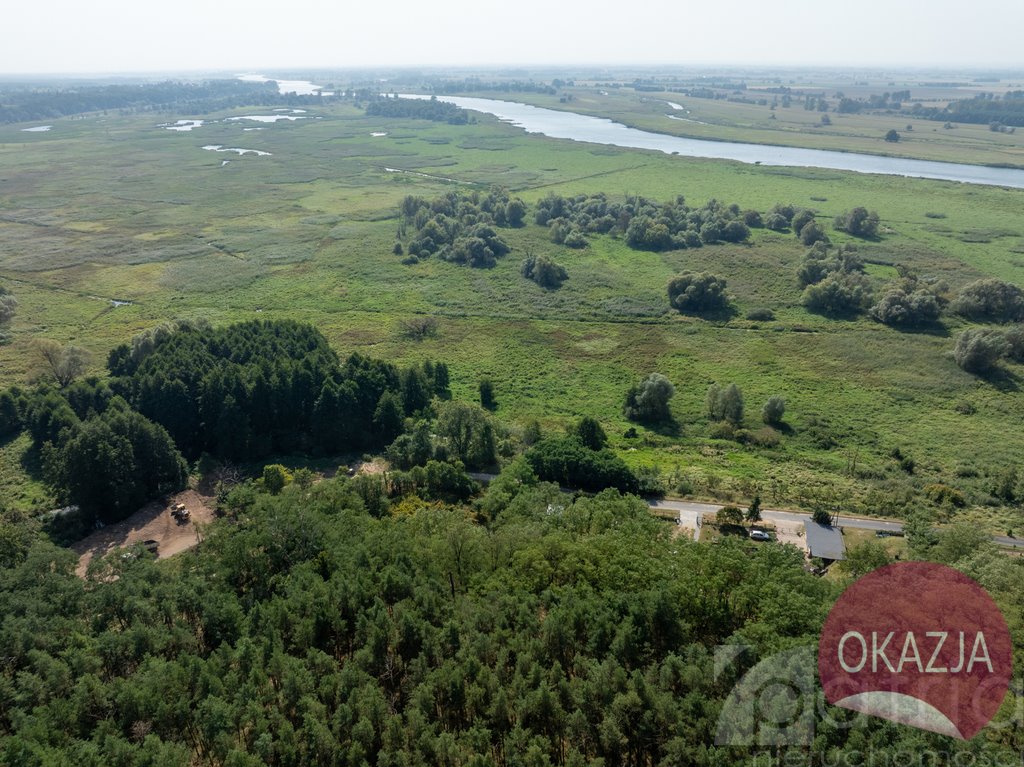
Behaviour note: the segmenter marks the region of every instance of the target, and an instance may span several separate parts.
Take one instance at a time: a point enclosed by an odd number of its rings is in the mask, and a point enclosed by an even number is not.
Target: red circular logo
[[[995,716],[1008,688],[1012,661],[1011,639],[1004,617],[988,593],[971,578],[947,566],[922,562],[899,562],[879,569],[856,581],[841,596],[827,618],[819,645],[819,672],[826,699],[834,705],[962,739],[970,739]]]

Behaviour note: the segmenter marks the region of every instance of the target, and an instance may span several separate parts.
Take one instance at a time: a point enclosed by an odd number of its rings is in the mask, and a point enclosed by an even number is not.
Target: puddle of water
[[[221,164],[221,167],[223,167],[229,164],[230,164],[231,161],[229,160],[223,160]]]
[[[240,155],[253,154],[259,156],[272,156],[271,153],[259,150],[227,147],[223,147],[222,145],[206,145],[201,148],[208,151],[225,152],[233,152]]]
[[[133,302],[124,300],[111,299],[110,302],[112,306],[116,308],[118,307],[131,306]]]
[[[711,124],[702,121],[690,118],[681,117],[674,115],[668,114],[664,116],[669,119],[686,122],[703,125],[709,125]]]
[[[261,127],[245,127],[244,129],[243,127],[243,132],[256,131],[261,131],[265,129]]]
[[[294,121],[308,118],[301,116],[297,116],[289,114],[276,114],[274,115],[251,115],[239,116],[227,118],[228,121],[237,121],[246,120],[264,123],[275,123],[279,121]]]
[[[206,121],[202,120],[197,120],[181,119],[172,124],[162,124],[158,126],[173,131],[188,132],[196,128],[203,126]]]
[[[671,101],[664,101],[668,106],[674,110],[681,111],[687,111],[682,105]]]
[[[463,181],[456,179],[435,175],[414,171],[400,169],[388,167],[384,167],[384,171],[388,173],[398,173],[417,176],[436,180],[440,180],[453,183],[468,184],[473,182]]]
[[[52,129],[52,125],[44,125],[21,129],[22,132],[47,132]]]
[[[388,135],[387,132],[371,132],[370,136],[375,137],[383,137]]]

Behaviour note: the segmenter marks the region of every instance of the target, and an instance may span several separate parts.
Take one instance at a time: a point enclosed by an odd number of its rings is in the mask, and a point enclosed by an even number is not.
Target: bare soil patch
[[[150,503],[126,519],[96,531],[70,547],[80,556],[76,572],[81,578],[85,576],[89,563],[95,557],[101,557],[116,549],[151,539],[158,542],[157,559],[164,559],[193,547],[201,541],[201,526],[212,521],[214,517],[212,497],[203,495],[194,490],[187,490],[161,500]],[[172,516],[171,508],[178,503],[183,503],[190,513],[190,519],[181,523]]]

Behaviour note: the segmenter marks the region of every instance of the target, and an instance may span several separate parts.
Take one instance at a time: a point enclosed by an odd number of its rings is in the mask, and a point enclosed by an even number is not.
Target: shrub
[[[670,306],[682,313],[699,313],[719,311],[728,306],[727,284],[725,280],[709,273],[694,273],[686,272],[672,279],[669,283],[667,289]]]
[[[744,521],[744,515],[742,511],[739,507],[732,505],[726,505],[716,513],[716,521],[721,525],[742,526]]]
[[[626,395],[623,411],[625,417],[631,420],[642,422],[655,423],[667,422],[671,420],[671,413],[669,407],[669,401],[674,395],[675,391],[674,387],[666,377],[658,373],[652,373],[636,385],[630,388]]]
[[[1024,294],[1018,286],[993,278],[977,280],[964,287],[953,304],[953,310],[957,313],[975,320],[985,320],[999,322],[1019,321],[1024,320]]]
[[[292,482],[293,477],[283,465],[279,464],[272,464],[264,466],[262,477],[263,486],[266,491],[275,495],[281,492],[283,488]]]
[[[865,207],[857,207],[835,217],[833,224],[834,229],[845,232],[856,237],[872,238],[878,235],[879,217],[876,211],[869,212]]]
[[[966,500],[962,492],[956,489],[940,483],[926,485],[922,490],[926,498],[937,505],[944,506],[948,505],[960,508],[966,506]]]
[[[762,447],[771,448],[776,447],[780,444],[781,438],[779,432],[770,427],[766,426],[751,433],[750,440],[753,444]]]
[[[886,293],[879,302],[871,308],[870,313],[876,320],[888,325],[898,327],[918,327],[935,322],[940,317],[941,309],[939,301],[935,295],[928,291],[919,289],[909,294],[902,289],[897,288]]]
[[[828,243],[829,239],[824,230],[817,222],[811,221],[801,228],[799,235],[801,243],[807,246],[811,246],[818,242]]]
[[[1017,363],[1024,363],[1024,326],[1020,325],[1016,325],[1004,331],[1003,338],[1005,346],[1004,352],[1005,356]]]
[[[596,419],[586,416],[576,426],[574,432],[584,446],[592,450],[600,450],[606,446],[607,440],[606,434],[601,426]]]
[[[748,239],[750,235],[750,231],[747,225],[741,221],[734,220],[727,223],[721,230],[720,238],[726,242],[737,243],[742,242]]]
[[[756,308],[747,312],[745,316],[747,320],[754,321],[771,321],[775,319],[775,316],[772,310],[765,308]]]
[[[778,395],[773,395],[767,400],[762,409],[762,419],[766,424],[773,425],[781,423],[785,412],[786,403],[784,398]]]
[[[707,416],[713,421],[726,421],[737,427],[742,422],[744,407],[743,399],[741,391],[737,385],[733,383],[723,389],[716,384],[710,386],[706,395],[705,403]]]
[[[870,293],[866,283],[849,275],[832,273],[818,283],[806,287],[803,294],[803,304],[809,311],[831,316],[842,316],[856,314],[863,310],[870,298]]]
[[[804,209],[799,209],[793,216],[790,223],[793,233],[799,236],[805,227],[815,220],[815,216],[812,210]]]
[[[522,276],[532,280],[546,289],[557,289],[568,277],[566,269],[545,255],[527,257],[522,264],[521,271]]]
[[[990,371],[1005,350],[1005,342],[1002,335],[995,330],[971,328],[964,331],[957,337],[953,352],[955,362],[962,369],[968,372],[979,374]]]

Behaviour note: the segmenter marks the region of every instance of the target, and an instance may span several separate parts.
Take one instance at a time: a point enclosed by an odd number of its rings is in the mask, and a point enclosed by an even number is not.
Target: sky
[[[722,3],[705,0],[636,0],[624,3],[566,0],[290,0],[284,4],[257,0],[175,0],[158,4],[148,0],[49,0],[10,3],[1,14],[0,74],[213,71],[243,72],[286,69],[400,66],[460,66],[573,64],[922,66],[945,68],[1023,67],[1024,0],[799,0],[731,0]]]

